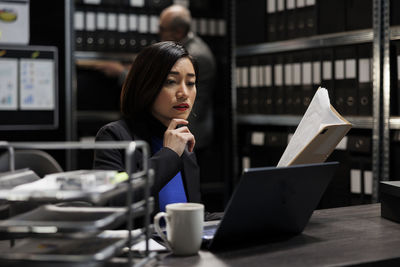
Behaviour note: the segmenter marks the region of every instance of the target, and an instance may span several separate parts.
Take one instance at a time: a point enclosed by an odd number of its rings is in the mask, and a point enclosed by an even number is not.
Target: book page
[[[319,141],[319,145],[323,146],[336,146],[332,142],[328,143],[320,143],[322,139],[316,138],[325,127],[332,125],[348,125],[345,130],[336,131],[340,136],[344,131],[344,135],[352,125],[342,117],[331,107],[329,99],[328,92],[325,88],[319,88],[316,92],[308,108],[298,126],[295,132],[283,154],[277,166],[288,166],[299,154],[303,152],[314,139]],[[323,151],[331,151],[333,150],[325,147]],[[337,142],[337,138],[335,138],[335,143]]]

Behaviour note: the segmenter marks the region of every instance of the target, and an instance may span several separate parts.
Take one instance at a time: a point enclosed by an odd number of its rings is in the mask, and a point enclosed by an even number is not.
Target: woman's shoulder
[[[103,126],[98,132],[96,136],[96,140],[124,140],[129,141],[134,139],[132,134],[125,119],[121,119],[121,120],[111,122]]]

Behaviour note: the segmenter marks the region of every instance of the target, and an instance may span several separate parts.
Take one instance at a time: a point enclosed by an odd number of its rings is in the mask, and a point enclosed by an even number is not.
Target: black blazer
[[[195,153],[185,150],[181,157],[171,149],[163,147],[149,158],[149,167],[154,169],[155,175],[153,186],[151,188],[151,194],[155,199],[155,211],[159,211],[158,202],[158,193],[180,170],[182,175],[183,181],[188,202],[195,202],[199,203],[201,201],[200,190],[199,168],[197,164]],[[124,141],[145,140],[151,147],[151,137],[156,136],[162,139],[165,131],[166,127],[157,120],[152,117],[137,123],[130,123],[126,118],[118,121],[112,122],[102,127],[97,134],[96,141]],[[96,169],[125,171],[125,151],[116,149],[95,150],[94,167]],[[143,157],[138,150],[134,157],[135,163],[133,166],[138,166]],[[120,204],[124,205],[125,201]]]

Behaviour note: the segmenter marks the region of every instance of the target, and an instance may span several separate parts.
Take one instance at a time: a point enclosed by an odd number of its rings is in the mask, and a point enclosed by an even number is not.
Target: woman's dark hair
[[[197,77],[197,66],[193,59],[188,53],[184,47],[174,42],[167,41],[169,42],[161,42],[153,44],[145,48],[138,54],[131,67],[122,88],[120,99],[121,103],[121,111],[124,116],[128,118],[136,118],[150,113],[151,107],[162,88],[167,76],[174,65],[180,58],[188,58],[192,63]]]

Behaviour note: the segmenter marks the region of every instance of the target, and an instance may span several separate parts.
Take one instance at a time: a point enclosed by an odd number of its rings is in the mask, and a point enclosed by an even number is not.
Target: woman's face
[[[180,58],[175,64],[170,71],[159,94],[157,96],[151,108],[152,115],[167,127],[172,119],[176,118],[183,119],[187,119],[193,107],[196,95],[196,88],[195,84],[196,78],[194,68],[192,62],[187,58]]]

